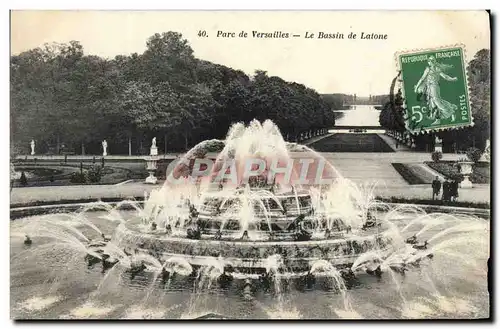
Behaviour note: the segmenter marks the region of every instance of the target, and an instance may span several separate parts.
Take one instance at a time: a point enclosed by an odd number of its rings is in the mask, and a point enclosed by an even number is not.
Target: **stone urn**
[[[145,182],[148,184],[157,184],[157,177],[155,177],[156,169],[157,171],[158,156],[152,155],[145,157],[146,165],[146,169],[150,175],[146,178]]]
[[[145,183],[150,184],[157,184],[157,177],[155,177],[156,169],[157,171],[158,155],[158,150],[156,144],[156,138],[153,138],[152,145],[150,149],[150,155],[146,157],[145,156],[146,166],[146,170],[148,171],[149,175],[146,179]]]
[[[460,173],[463,177],[463,179],[459,186],[462,188],[472,188],[472,183],[469,178],[473,171],[473,162],[466,160],[459,160],[457,163]]]

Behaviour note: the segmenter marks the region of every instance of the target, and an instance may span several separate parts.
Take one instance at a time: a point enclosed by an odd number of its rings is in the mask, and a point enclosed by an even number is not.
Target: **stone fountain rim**
[[[24,204],[16,204],[16,206],[10,208],[10,217],[12,221],[19,218],[29,217],[35,215],[42,215],[54,213],[54,210],[61,210],[74,211],[82,207],[84,207],[92,203],[98,202],[98,200],[75,200],[75,202],[69,202],[66,200],[58,200],[48,204],[40,205],[31,205],[28,203]],[[430,210],[435,209],[444,210],[445,213],[455,213],[480,216],[490,218],[490,209],[479,208],[459,207],[422,204],[401,203],[383,203],[383,205],[387,205],[393,207],[402,207],[406,206],[410,207],[415,206],[424,210]],[[123,197],[120,201],[100,201],[106,204],[115,205],[128,199]],[[129,200],[141,204],[144,201],[134,200]],[[383,208],[382,204],[379,208]]]
[[[127,223],[120,223],[116,229],[119,230],[137,234],[142,234],[157,241],[164,242],[176,242],[190,244],[196,244],[201,242],[212,245],[228,244],[235,246],[242,246],[253,245],[256,247],[288,246],[294,246],[321,245],[338,244],[347,241],[352,241],[373,239],[377,236],[386,234],[390,231],[390,227],[381,228],[380,230],[374,231],[367,235],[357,236],[345,236],[341,238],[337,238],[317,240],[300,241],[280,240],[268,241],[248,240],[242,241],[234,240],[196,239],[191,239],[183,237],[167,236],[164,234],[159,233],[159,234],[140,232],[134,230],[127,226]]]
[[[304,241],[234,241],[209,239],[199,240],[155,234],[138,232],[129,228],[125,223],[120,223],[114,232],[112,239],[116,241],[119,248],[131,248],[132,242],[132,248],[146,253],[152,250],[156,250],[157,256],[164,259],[181,256],[193,265],[204,265],[209,260],[219,260],[224,262],[224,266],[229,265],[238,268],[265,268],[267,263],[266,257],[258,256],[239,256],[233,253],[226,255],[214,255],[205,251],[220,247],[241,248],[262,249],[286,248],[293,247],[303,249],[330,248],[335,247],[335,251],[339,247],[359,240],[370,241],[375,245],[378,238],[391,240],[391,230],[389,226],[377,232],[372,232],[365,236],[352,236],[341,238]],[[327,260],[335,266],[342,266],[351,264],[359,257],[360,253],[349,254],[327,255],[318,256],[314,254],[288,255],[287,259],[288,265],[303,266],[306,262],[309,266],[320,259]],[[382,247],[378,250],[383,253],[391,253],[394,249],[394,241]],[[186,249],[195,246],[201,246],[193,253],[186,253]],[[150,247],[136,245],[138,236],[142,242],[146,242]],[[179,246],[181,250],[172,249],[168,246]]]

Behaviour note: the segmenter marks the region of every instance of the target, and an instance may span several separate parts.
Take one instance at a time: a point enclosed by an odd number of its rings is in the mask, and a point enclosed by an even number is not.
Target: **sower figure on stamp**
[[[442,78],[448,81],[457,81],[457,77],[451,77],[443,72],[453,67],[452,65],[443,64],[438,62],[433,55],[428,58],[428,67],[426,67],[421,78],[414,87],[414,93],[425,95],[429,111],[429,117],[436,120],[431,124],[440,124],[441,120],[451,118],[451,122],[455,122],[455,113],[457,109],[457,105],[451,103],[441,98],[439,82],[441,77]]]
[[[441,188],[441,183],[438,176],[436,176],[434,180],[432,182],[432,189],[433,191],[432,198],[434,201],[435,197],[437,200],[439,197],[440,192]]]

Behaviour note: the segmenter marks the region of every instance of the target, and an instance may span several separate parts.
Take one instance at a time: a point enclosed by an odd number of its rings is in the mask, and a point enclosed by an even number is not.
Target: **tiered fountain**
[[[75,252],[64,263],[62,274],[84,262],[90,267],[100,264],[105,275],[95,293],[104,293],[108,286],[120,285],[114,293],[125,294],[123,274],[128,273],[128,279],[133,281],[147,273],[152,273],[151,283],[161,279],[167,291],[174,279],[195,280],[194,289],[197,301],[203,289],[212,289],[215,283],[224,287],[233,284],[249,299],[258,291],[274,291],[279,309],[284,307],[282,280],[294,279],[301,286],[312,287],[319,278],[329,278],[332,287],[340,292],[345,310],[337,312],[338,317],[354,310],[347,291],[360,276],[369,275],[380,278],[387,272],[391,289],[396,286],[405,306],[406,300],[396,273],[403,274],[428,262],[443,262],[442,253],[451,248],[444,258],[457,257],[454,252],[465,259],[453,274],[458,274],[466,262],[476,269],[484,267],[485,234],[488,230],[487,222],[482,219],[439,214],[430,215],[412,206],[394,208],[375,201],[372,192],[359,187],[345,179],[319,155],[305,146],[285,142],[276,126],[270,120],[263,123],[253,121],[248,127],[238,123],[232,127],[225,141],[213,140],[202,142],[187,153],[171,170],[164,186],[151,192],[141,207],[138,202],[124,201],[114,206],[103,203],[94,204],[73,215],[50,215],[36,220],[22,219],[12,235],[25,238],[25,251],[14,258],[25,264],[34,264],[38,267],[49,261],[51,274],[54,264],[61,256]],[[117,223],[110,236],[104,234],[97,222],[107,227],[106,221]],[[100,219],[90,220],[88,211],[106,210]],[[13,275],[21,280],[28,274],[17,268],[14,261]],[[188,307],[191,318],[195,302],[190,301]],[[148,290],[145,300],[152,298],[153,290]],[[47,237],[51,243],[36,245]],[[135,209],[135,213],[123,210],[125,206]],[[308,163],[308,171],[304,170],[304,163]],[[80,282],[87,280],[79,274]],[[58,275],[54,282],[61,282]],[[294,166],[286,166],[293,160]]]
[[[377,223],[369,212],[358,209],[352,204],[335,204],[343,201],[336,196],[342,179],[336,170],[330,165],[319,174],[333,179],[334,185],[316,186],[292,183],[292,179],[285,181],[272,169],[272,159],[281,164],[280,168],[294,160],[292,153],[275,126],[269,121],[262,126],[256,121],[248,127],[240,125],[233,127],[224,145],[217,141],[204,142],[195,147],[172,171],[170,178],[162,189],[152,192],[146,205],[147,217],[128,221],[116,230],[115,238],[120,247],[143,252],[153,252],[162,259],[181,256],[194,266],[202,266],[217,260],[223,268],[229,267],[240,272],[265,272],[267,258],[272,255],[282,255],[284,268],[298,275],[306,275],[317,260],[323,260],[340,267],[350,267],[361,254],[375,250],[382,255],[394,252],[394,234],[386,223]],[[192,175],[196,160],[207,156],[209,150],[213,151],[218,145],[220,149],[210,174],[195,180]],[[245,176],[245,161],[262,158],[263,167],[259,174],[249,177]],[[221,173],[232,160],[236,171],[234,181],[221,179]],[[323,159],[312,151],[303,148],[299,158],[309,158],[313,161]],[[289,176],[298,178],[300,171],[296,165]],[[344,216],[340,210],[349,212],[350,216]],[[318,170],[312,170],[314,176]],[[320,165],[321,161],[312,164]]]

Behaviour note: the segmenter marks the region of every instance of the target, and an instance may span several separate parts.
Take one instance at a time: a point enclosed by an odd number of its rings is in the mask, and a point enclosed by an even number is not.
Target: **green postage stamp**
[[[412,132],[426,132],[465,127],[473,125],[464,55],[464,49],[459,46],[401,53],[396,56],[401,73],[403,86],[402,90],[406,105],[406,126]]]

